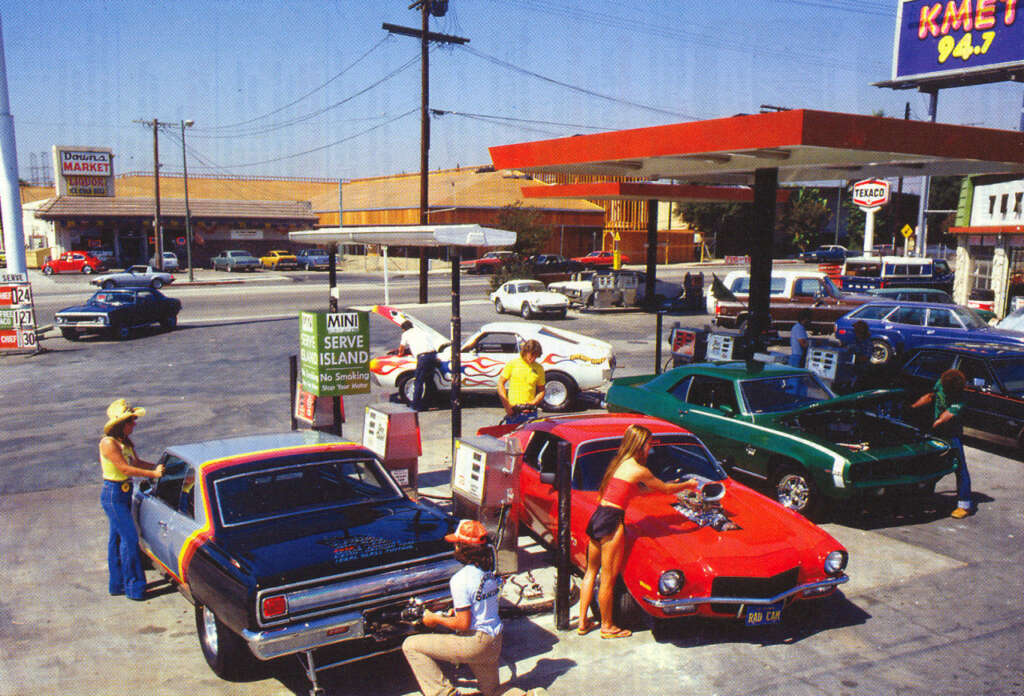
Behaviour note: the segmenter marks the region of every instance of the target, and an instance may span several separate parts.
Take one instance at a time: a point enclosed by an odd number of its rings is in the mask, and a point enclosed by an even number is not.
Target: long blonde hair
[[[632,424],[625,431],[619,449],[609,464],[600,484],[599,493],[603,494],[608,483],[624,460],[631,458],[635,460],[641,465],[645,465],[646,459],[645,447],[652,435],[651,431],[641,425]]]

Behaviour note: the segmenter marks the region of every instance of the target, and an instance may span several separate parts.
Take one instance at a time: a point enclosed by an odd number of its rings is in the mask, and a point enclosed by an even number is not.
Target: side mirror
[[[726,415],[730,416],[734,416],[736,413],[735,409],[731,406],[727,404],[721,404],[716,408],[720,411]]]
[[[553,472],[540,472],[539,479],[541,483],[553,486],[556,482],[556,474]]]

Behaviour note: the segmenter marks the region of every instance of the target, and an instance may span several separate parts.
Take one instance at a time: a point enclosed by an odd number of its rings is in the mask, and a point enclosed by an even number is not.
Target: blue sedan
[[[1024,333],[991,327],[973,310],[960,306],[922,302],[879,302],[867,303],[836,320],[836,336],[845,346],[854,342],[853,324],[861,319],[866,323],[871,333],[872,345],[871,363],[885,366],[898,358],[903,358],[922,346],[955,341],[983,342],[1024,347]]]

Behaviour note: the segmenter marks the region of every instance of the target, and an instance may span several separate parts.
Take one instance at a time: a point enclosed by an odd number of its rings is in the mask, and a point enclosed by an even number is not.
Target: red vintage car
[[[520,521],[531,535],[550,547],[556,538],[557,498],[554,482],[559,445],[567,443],[572,468],[571,555],[575,567],[584,569],[588,539],[584,529],[597,504],[597,490],[604,471],[617,450],[626,427],[635,422],[653,431],[655,441],[646,463],[654,474],[665,481],[695,476],[701,484],[700,492],[689,491],[676,495],[653,493],[633,498],[626,515],[626,557],[616,595],[617,620],[636,623],[646,614],[658,621],[696,615],[744,620],[749,626],[779,622],[783,609],[794,602],[825,597],[849,579],[844,572],[848,557],[846,549],[829,534],[801,516],[729,477],[701,441],[689,431],[660,419],[637,415],[606,414],[547,418],[526,423],[503,437],[517,440],[522,453]],[[500,435],[500,427],[481,429],[480,434]]]
[[[460,267],[463,272],[474,274],[491,274],[495,273],[504,266],[515,261],[518,257],[513,251],[489,251],[479,258],[461,261]]]
[[[613,251],[607,251],[595,250],[584,256],[572,258],[571,261],[581,264],[587,268],[597,268],[612,267],[614,259]],[[626,254],[620,253],[620,261],[622,264],[629,263],[630,259]]]
[[[105,266],[102,261],[88,252],[80,251],[69,251],[61,254],[55,258],[47,259],[42,266],[42,272],[47,275],[64,272],[79,272],[87,275],[97,271],[105,270]]]

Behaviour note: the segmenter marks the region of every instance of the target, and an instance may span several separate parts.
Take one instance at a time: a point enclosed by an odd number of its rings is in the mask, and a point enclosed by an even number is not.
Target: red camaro
[[[583,569],[588,539],[584,529],[597,504],[597,490],[605,469],[618,448],[623,432],[633,422],[652,430],[655,442],[647,462],[653,474],[666,481],[695,476],[702,484],[699,492],[689,491],[676,495],[653,493],[634,498],[626,514],[626,558],[616,596],[616,607],[625,621],[640,619],[639,609],[657,620],[696,615],[742,619],[749,625],[779,622],[783,608],[795,601],[824,597],[849,578],[844,572],[848,556],[846,549],[824,530],[768,498],[729,478],[701,441],[685,429],[656,418],[637,415],[607,414],[548,418],[528,423],[503,437],[517,439],[522,452],[520,521],[539,540],[551,545],[557,537],[557,497],[554,481],[559,445],[566,442],[572,467],[571,548],[573,564]],[[480,434],[498,434],[499,430],[485,427]]]
[[[612,251],[607,251],[595,250],[582,257],[573,258],[572,261],[579,263],[588,268],[611,267],[613,264],[614,256]],[[629,257],[625,254],[620,253],[620,261],[622,264],[629,263]]]

